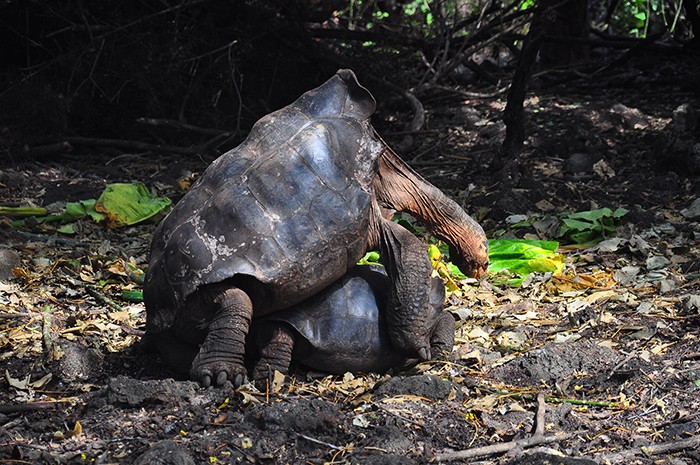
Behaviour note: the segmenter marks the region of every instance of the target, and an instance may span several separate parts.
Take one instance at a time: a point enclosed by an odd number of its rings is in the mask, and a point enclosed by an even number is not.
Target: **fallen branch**
[[[601,456],[604,462],[609,463],[613,463],[628,459],[631,457],[641,455],[646,456],[657,455],[676,452],[683,450],[695,448],[700,446],[700,434],[690,438],[645,446],[624,451],[607,454]]]
[[[25,231],[17,230],[15,231],[27,239],[34,240],[43,241],[52,244],[61,246],[74,247],[90,247],[90,244],[82,242],[77,241],[72,239],[63,238],[55,236],[50,236],[42,234],[31,233]]]
[[[121,149],[173,153],[192,155],[198,153],[198,149],[181,147],[168,145],[154,144],[137,141],[114,139],[95,138],[76,136],[65,137],[66,142],[75,145],[107,147],[112,147]]]
[[[73,149],[72,145],[66,141],[45,145],[35,146],[31,147],[26,144],[23,148],[23,152],[27,155],[31,157],[43,157],[45,156],[71,152]]]
[[[138,123],[153,126],[168,127],[180,130],[185,130],[202,134],[215,136],[224,135],[227,137],[233,133],[213,128],[207,128],[193,125],[176,120],[168,119],[147,118],[143,117],[136,120]]]
[[[27,317],[31,318],[31,315],[26,313],[0,313],[0,319],[6,319],[23,318],[27,318]]]
[[[54,409],[70,403],[66,401],[57,401],[55,402],[38,402],[22,404],[6,404],[0,405],[0,414],[20,413],[41,410]]]
[[[542,393],[537,396],[538,406],[536,417],[536,426],[534,434],[531,437],[507,442],[453,452],[438,454],[434,456],[433,461],[440,462],[444,462],[469,459],[486,456],[494,455],[509,451],[515,448],[526,448],[536,445],[547,444],[562,441],[570,438],[574,435],[567,433],[559,433],[545,436],[544,433],[545,424],[544,417],[546,409],[545,397]]]

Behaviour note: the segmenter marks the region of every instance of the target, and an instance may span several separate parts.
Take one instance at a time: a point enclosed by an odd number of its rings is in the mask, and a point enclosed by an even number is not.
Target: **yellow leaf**
[[[120,311],[118,312],[112,312],[107,314],[110,318],[118,322],[128,320],[131,316],[130,312],[126,311]]]
[[[68,438],[72,437],[76,437],[82,434],[83,431],[81,423],[77,420],[76,422],[73,429],[72,430],[68,430],[64,435],[64,437]]]
[[[659,355],[665,352],[667,348],[675,344],[675,342],[669,342],[671,343],[659,344],[655,346],[651,349],[651,353],[655,355]]]
[[[228,396],[223,402],[222,404],[217,407],[220,410],[228,407],[230,403],[230,400]]]

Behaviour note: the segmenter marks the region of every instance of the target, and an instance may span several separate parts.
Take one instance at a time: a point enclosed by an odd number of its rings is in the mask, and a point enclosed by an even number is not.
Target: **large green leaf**
[[[562,271],[566,260],[563,255],[556,253],[559,243],[555,241],[549,241],[514,239],[494,239],[489,241],[489,272],[493,274],[503,273],[504,269],[514,277],[504,280],[508,285],[519,286],[528,275],[534,272],[549,272],[558,273]]]
[[[96,210],[107,215],[107,222],[110,227],[117,227],[135,224],[151,218],[169,206],[172,201],[168,198],[154,196],[143,183],[118,183],[107,185],[95,206]]]

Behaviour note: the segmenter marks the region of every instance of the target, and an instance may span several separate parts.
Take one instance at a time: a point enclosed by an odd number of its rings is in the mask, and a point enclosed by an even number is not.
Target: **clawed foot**
[[[236,389],[246,382],[246,371],[242,364],[228,360],[218,360],[202,361],[198,355],[192,366],[190,374],[191,378],[199,381],[203,387],[207,387],[211,386],[213,381],[215,386],[222,386],[227,380],[231,381]]]

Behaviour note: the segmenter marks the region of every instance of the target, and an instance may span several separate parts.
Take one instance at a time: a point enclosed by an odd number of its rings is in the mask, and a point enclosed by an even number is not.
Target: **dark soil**
[[[597,247],[565,250],[568,264],[562,277],[538,275],[517,290],[489,282],[467,283],[447,301],[458,321],[457,342],[449,363],[435,361],[396,375],[314,376],[301,371],[260,393],[251,386],[205,389],[190,381],[174,381],[155,355],[142,352],[138,344],[144,321],[144,305],[120,300],[121,290],[140,289],[119,267],[126,261],[144,269],[154,223],[114,230],[84,220],[76,223],[74,236],[62,236],[45,229],[0,229],[3,244],[0,283],[0,358],[5,376],[0,382],[0,463],[191,464],[199,463],[416,464],[445,461],[520,464],[555,463],[700,464],[700,206],[691,206],[700,199],[697,58],[671,59],[634,59],[597,76],[545,73],[534,78],[526,107],[529,123],[519,182],[510,186],[498,180],[502,98],[475,98],[439,90],[424,99],[428,118],[425,130],[414,135],[405,158],[426,177],[458,200],[482,223],[491,238],[502,234],[553,239],[553,232],[544,221],[528,229],[511,229],[512,215],[536,217],[604,207],[629,209],[614,239]],[[149,153],[113,155],[92,151],[33,161],[6,163],[0,169],[0,202],[5,205],[49,204],[98,197],[106,183],[139,181],[176,201],[182,194],[177,181],[201,172],[210,160]],[[546,443],[531,445],[513,442],[503,451],[486,450],[475,458],[457,459],[449,453],[525,439],[533,434],[542,413]],[[387,128],[384,136],[390,144],[406,144],[405,137]],[[395,115],[385,106],[376,117],[380,128]],[[537,393],[545,393],[546,411],[538,408]]]

